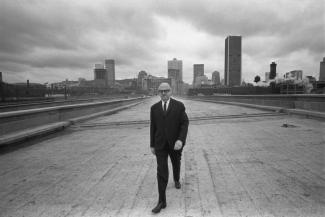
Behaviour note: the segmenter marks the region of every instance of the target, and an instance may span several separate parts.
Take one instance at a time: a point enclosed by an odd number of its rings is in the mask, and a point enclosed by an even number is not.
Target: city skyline
[[[22,82],[28,80],[41,83],[62,81],[66,79],[75,80],[81,76],[89,80],[93,79],[93,65],[104,59],[115,59],[115,79],[134,78],[140,70],[144,70],[153,75],[167,77],[166,62],[175,57],[183,61],[183,80],[191,85],[193,78],[193,64],[200,63],[205,64],[205,73],[209,78],[214,70],[220,71],[223,79],[224,65],[224,39],[229,35],[242,35],[242,79],[246,82],[252,82],[256,75],[262,77],[269,69],[269,64],[273,61],[277,63],[277,71],[280,75],[293,70],[303,70],[304,75],[319,77],[319,65],[325,55],[325,47],[324,7],[325,3],[314,0],[297,2],[292,0],[282,1],[227,1],[223,0],[215,1],[143,1],[139,2],[127,1],[46,1],[13,1],[3,0],[0,9],[0,26],[2,37],[0,44],[0,70],[3,74],[3,80],[7,82]],[[231,11],[236,11],[236,16],[232,15]]]

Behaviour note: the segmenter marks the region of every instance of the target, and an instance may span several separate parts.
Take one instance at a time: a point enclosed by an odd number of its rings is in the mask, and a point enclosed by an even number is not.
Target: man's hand
[[[178,140],[175,142],[174,150],[180,150],[182,147],[183,146],[182,141]]]
[[[155,154],[155,148],[151,147],[151,150],[152,154],[156,155]]]

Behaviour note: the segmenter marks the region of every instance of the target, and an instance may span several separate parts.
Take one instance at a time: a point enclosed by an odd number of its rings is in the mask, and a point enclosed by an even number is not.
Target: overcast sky
[[[32,82],[55,82],[67,79],[76,81],[80,76],[92,81],[94,64],[103,63],[105,59],[115,59],[116,79],[135,78],[140,70],[144,70],[153,75],[167,77],[167,61],[175,58],[183,60],[183,80],[191,84],[193,77],[193,64],[205,64],[205,75],[210,78],[213,71],[218,70],[223,78],[224,72],[224,40],[229,35],[242,35],[242,78],[247,82],[253,82],[254,77],[259,74],[264,81],[264,73],[268,71],[271,61],[277,62],[277,71],[280,75],[285,72],[298,69],[303,70],[304,76],[311,75],[318,77],[321,60],[325,57],[325,0],[319,0],[170,0],[15,0],[0,0],[0,69],[3,73],[3,80],[7,82],[24,82],[28,79]]]

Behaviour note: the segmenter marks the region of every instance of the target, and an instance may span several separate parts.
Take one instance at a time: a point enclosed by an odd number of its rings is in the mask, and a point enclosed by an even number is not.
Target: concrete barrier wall
[[[324,112],[325,110],[325,102],[317,102],[301,101],[296,101],[295,104],[295,108],[297,108],[307,110],[319,111]]]
[[[316,94],[308,95],[301,95],[296,95],[223,95],[203,96],[199,96],[187,97],[190,99],[197,99],[195,98],[203,99],[207,99],[217,101],[231,102],[235,102],[253,104],[260,105],[273,106],[285,108],[289,108],[309,110],[323,112],[325,112],[325,95]]]
[[[0,113],[0,136],[19,131],[43,125],[62,121],[66,121],[70,119],[92,114],[115,108],[144,100],[144,98],[131,98],[133,99],[128,99],[112,100],[104,102],[95,102],[79,104],[58,106],[43,108],[17,111]]]

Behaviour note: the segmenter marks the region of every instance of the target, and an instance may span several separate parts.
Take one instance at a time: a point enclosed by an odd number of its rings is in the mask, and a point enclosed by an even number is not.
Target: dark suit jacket
[[[168,143],[170,149],[174,149],[175,142],[180,139],[183,143],[183,147],[185,146],[189,122],[183,103],[174,99],[170,98],[169,105],[166,114],[164,114],[161,101],[155,104],[151,107],[150,118],[150,146],[155,148],[157,150],[163,149],[165,144]]]

